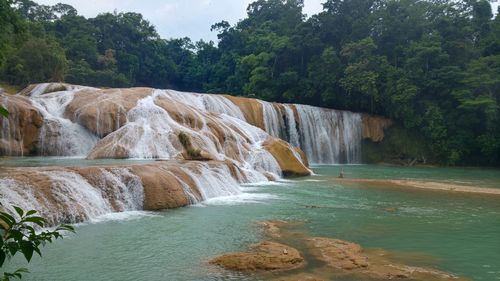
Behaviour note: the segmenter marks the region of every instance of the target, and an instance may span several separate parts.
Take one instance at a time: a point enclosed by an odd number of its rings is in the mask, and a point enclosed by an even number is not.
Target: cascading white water
[[[123,138],[119,139],[117,144],[123,143],[129,145],[130,149],[130,157],[135,158],[156,158],[173,159],[180,153],[179,148],[174,147],[171,138],[174,131],[174,121],[166,111],[154,103],[155,99],[160,93],[156,92],[138,101],[137,106],[130,110],[127,115],[128,122],[119,130],[124,131]]]
[[[24,210],[34,210],[38,211],[41,215],[46,215],[49,213],[45,205],[41,203],[33,193],[33,187],[28,184],[22,183],[10,178],[0,178],[0,206],[6,209],[6,211],[15,216],[18,217],[16,211],[14,210],[14,206],[22,208]]]
[[[304,151],[308,159],[312,163],[319,164],[360,163],[361,153],[362,123],[360,114],[345,111],[341,111],[304,105],[299,105],[283,104],[283,115],[270,103],[261,101],[263,108],[263,118],[266,130],[270,135],[284,139],[294,146],[299,147]],[[297,109],[299,121],[296,118],[292,106]]]
[[[245,121],[245,117],[239,107],[223,96],[217,95],[205,94],[182,92],[171,90],[166,90],[165,93],[168,97],[181,103],[189,105],[205,112],[210,112],[223,114],[240,119]]]
[[[197,172],[186,168],[181,169],[188,174],[195,183],[202,196],[203,200],[224,196],[228,196],[242,194],[239,188],[239,184],[231,175],[230,169],[225,166],[223,167],[210,167],[206,164],[202,163]]]
[[[275,137],[284,139],[286,137],[283,133],[284,125],[283,119],[272,103],[267,102],[263,101],[260,101],[263,111],[263,116],[264,124],[266,132]]]
[[[114,168],[110,169],[101,169],[100,175],[97,175],[97,187],[101,190],[110,190],[108,197],[113,203],[114,209],[118,211],[141,210],[143,209],[144,197],[144,192],[140,178],[132,173],[126,168]]]
[[[126,158],[193,159],[186,157],[187,149],[179,140],[180,132],[188,135],[193,147],[203,151],[203,160],[211,159],[233,164],[238,168],[206,166],[197,169],[183,168],[195,183],[203,199],[240,194],[239,184],[277,179],[282,176],[281,168],[274,156],[263,147],[263,143],[269,144],[269,135],[287,140],[294,146],[301,147],[312,163],[358,163],[360,156],[361,128],[361,115],[353,113],[324,109],[304,105],[278,104],[261,101],[265,131],[248,123],[241,109],[228,98],[223,96],[192,93],[183,93],[170,90],[152,90],[150,94],[146,88],[136,93],[141,96],[136,105],[122,106],[118,100],[104,123],[106,134],[101,133],[99,121],[95,127],[77,118],[78,122],[73,122],[65,117],[67,105],[76,103],[75,94],[87,94],[78,87],[68,88],[63,91],[51,92],[48,85],[39,85],[33,89],[29,95],[33,105],[40,111],[44,120],[40,135],[39,149],[43,155],[87,155],[91,159],[111,157]],[[140,180],[127,170],[106,168],[90,178],[69,170],[57,171],[43,171],[52,182],[53,198],[46,199],[35,191],[31,194],[21,190],[28,189],[25,184],[10,182],[14,187],[9,195],[2,196],[8,202],[19,202],[25,206],[47,206],[47,210],[60,209],[53,221],[78,221],[109,212],[129,210],[139,210],[143,208],[144,193],[137,186],[142,186]],[[108,107],[91,101],[75,108],[82,109],[82,116],[91,115],[91,122],[100,119],[100,110]],[[190,203],[196,203],[200,199],[187,182],[172,174],[179,181]],[[82,126],[87,126],[105,138],[101,139]],[[117,97],[103,91],[102,99]],[[291,150],[298,160],[302,158],[299,151]],[[95,111],[85,110],[93,106],[99,107]],[[136,94],[132,88],[128,94]],[[2,130],[8,130],[7,126],[2,126]],[[122,117],[121,121],[112,119]]]
[[[324,164],[347,163],[360,163],[361,151],[362,123],[360,114],[343,111],[330,110],[304,105],[296,105],[300,120],[300,126],[299,130],[300,134],[300,147],[303,149],[311,163]]]
[[[288,142],[292,145],[296,147],[300,147],[300,137],[299,133],[297,129],[297,125],[295,117],[293,110],[289,104],[284,104],[285,112],[285,123],[288,129],[287,131],[288,137]]]
[[[184,149],[177,138],[180,132],[186,133],[195,147],[201,148],[217,160],[236,160],[243,169],[254,170],[247,175],[253,174],[251,178],[268,179],[262,173],[271,174],[278,178],[281,174],[281,170],[276,161],[270,153],[262,149],[262,143],[269,137],[264,131],[251,125],[239,118],[223,113],[215,116],[209,111],[205,112],[207,103],[203,102],[209,100],[214,104],[209,107],[218,107],[221,113],[226,106],[226,99],[202,98],[202,94],[186,94],[194,97],[199,101],[193,103],[201,108],[194,110],[189,105],[182,104],[186,109],[179,113],[182,121],[174,120],[166,110],[160,106],[163,101],[167,101],[175,103],[187,98],[176,92],[171,91],[155,90],[151,95],[139,100],[137,106],[131,109],[127,115],[127,123],[116,131],[105,137],[102,141],[108,143],[107,152],[125,148],[129,157],[138,158],[152,158],[175,159],[181,158]],[[212,126],[217,125],[217,129],[225,135],[223,143],[215,136]],[[222,102],[222,105],[214,105],[218,102]],[[189,120],[196,122],[194,126]],[[171,97],[175,94],[175,98]]]
[[[143,210],[144,193],[141,181],[138,177],[125,168],[115,168],[113,169],[100,169],[99,173],[92,175],[93,184],[76,172],[63,170],[40,171],[39,173],[50,180],[50,186],[42,188],[8,178],[0,179],[0,204],[6,208],[10,213],[15,214],[12,206],[18,206],[25,210],[35,210],[52,224],[64,222],[71,223],[84,221],[108,213],[120,211]]]
[[[98,137],[93,134],[82,126],[64,117],[66,107],[73,99],[76,89],[65,91],[54,92],[43,94],[48,84],[39,84],[30,94],[32,105],[38,109],[44,118],[44,123],[39,136],[40,140],[39,150],[41,155],[48,156],[86,156],[87,154],[98,141]]]

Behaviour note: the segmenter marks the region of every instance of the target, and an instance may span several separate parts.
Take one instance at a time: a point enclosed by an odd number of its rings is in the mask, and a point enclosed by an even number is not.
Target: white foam
[[[214,205],[235,205],[255,203],[263,203],[270,200],[275,200],[280,198],[275,195],[263,193],[242,193],[238,195],[228,196],[223,196],[209,199],[201,203],[203,205],[209,205],[207,206]]]
[[[84,225],[90,223],[94,224],[99,223],[103,223],[113,221],[128,221],[140,219],[146,217],[161,217],[158,213],[146,211],[125,211],[123,212],[118,212],[108,213],[91,219],[86,223],[81,224],[79,225]]]

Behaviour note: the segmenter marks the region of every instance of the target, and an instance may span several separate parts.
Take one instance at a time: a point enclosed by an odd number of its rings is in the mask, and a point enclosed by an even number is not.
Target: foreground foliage
[[[247,7],[248,16],[233,26],[224,21],[213,25],[211,29],[218,32],[219,44],[201,41],[194,43],[187,38],[165,40],[160,38],[154,27],[138,13],[101,14],[89,19],[79,16],[73,7],[63,4],[53,6],[39,5],[29,0],[0,0],[0,24],[5,29],[0,35],[0,79],[15,84],[65,80],[71,83],[110,87],[143,86],[205,92],[226,92],[274,101],[301,103],[378,114],[395,119],[406,129],[424,137],[427,143],[424,157],[430,161],[451,164],[500,165],[500,15],[494,17],[489,2],[485,0],[454,1],[450,0],[325,0],[322,13],[307,17],[303,13],[303,0],[257,0]]]
[[[0,237],[0,268],[4,265],[5,261],[13,257],[19,252],[23,255],[27,262],[30,262],[35,252],[41,257],[42,256],[41,249],[46,243],[50,243],[54,240],[62,237],[61,232],[65,231],[74,232],[74,227],[67,225],[60,225],[54,230],[37,232],[34,226],[41,228],[45,227],[46,223],[45,219],[36,215],[36,211],[32,210],[26,212],[18,207],[13,207],[19,217],[19,220],[5,212],[0,212],[0,230],[2,235]],[[0,280],[7,281],[13,278],[21,278],[23,273],[29,272],[26,268],[21,268],[12,273],[6,272]]]

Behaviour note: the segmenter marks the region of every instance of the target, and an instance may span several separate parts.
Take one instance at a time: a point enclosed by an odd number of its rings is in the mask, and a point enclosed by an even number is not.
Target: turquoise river
[[[333,237],[359,243],[365,248],[380,248],[390,251],[410,264],[435,268],[475,280],[500,281],[500,195],[470,195],[440,191],[419,190],[408,188],[374,187],[338,184],[335,179],[342,169],[347,178],[407,179],[444,181],[481,187],[500,188],[500,171],[491,169],[461,168],[410,168],[368,165],[350,165],[346,166],[315,166],[313,176],[270,183],[242,186],[243,195],[215,199],[193,206],[160,212],[131,212],[111,214],[77,226],[76,233],[47,246],[43,251],[43,258],[36,257],[27,267],[31,270],[24,280],[34,281],[143,280],[265,280],[273,278],[254,275],[246,275],[224,271],[208,264],[209,258],[233,251],[241,251],[266,238],[256,222],[276,219],[305,222],[297,231],[317,236]],[[313,262],[301,271],[314,271],[318,264]],[[24,264],[15,260],[16,266]]]

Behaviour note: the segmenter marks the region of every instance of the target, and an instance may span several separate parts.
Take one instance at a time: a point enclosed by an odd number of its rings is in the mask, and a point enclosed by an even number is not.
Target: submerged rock
[[[307,243],[312,250],[312,253],[320,260],[328,264],[330,267],[342,270],[350,270],[364,268],[368,267],[368,258],[362,254],[362,249],[360,245],[351,242],[335,239],[315,237],[316,238],[308,238]]]
[[[289,246],[273,242],[266,241],[255,245],[250,252],[229,253],[211,260],[210,263],[217,265],[229,270],[246,271],[282,271],[295,269],[305,266],[305,261],[299,252],[299,251]]]
[[[320,237],[306,238],[306,243],[312,255],[319,260],[324,262],[330,268],[339,275],[357,276],[362,279],[389,280],[398,280],[398,279],[427,281],[432,280],[465,280],[444,272],[428,268],[410,266],[402,264],[389,260],[382,254],[375,255],[364,251],[360,245],[352,242],[336,239]]]

